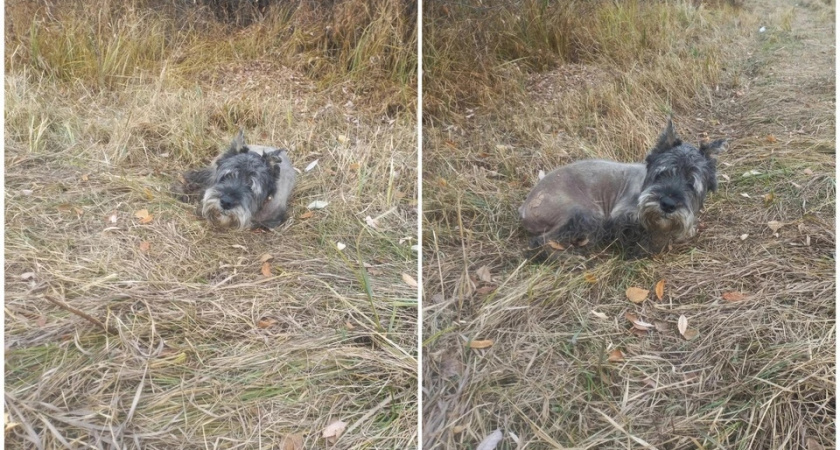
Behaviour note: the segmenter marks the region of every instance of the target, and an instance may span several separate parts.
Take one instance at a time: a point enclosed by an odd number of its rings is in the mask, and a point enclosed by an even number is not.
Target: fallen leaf
[[[548,243],[549,247],[550,247],[555,250],[564,250],[565,248],[564,246],[557,242],[553,240],[550,240]]]
[[[350,331],[351,331],[355,330],[356,326],[351,322],[350,321],[346,321],[345,324],[346,329]]]
[[[340,143],[344,143],[348,142],[348,138],[344,135],[339,135],[337,139]]]
[[[609,317],[604,313],[593,310],[590,312],[597,317],[601,319],[606,319]]]
[[[331,443],[334,443],[339,438],[346,428],[348,424],[345,422],[339,420],[331,423],[323,430],[322,435],[325,438]]]
[[[787,224],[777,221],[770,221],[766,224],[771,230],[774,234],[775,233],[782,227]]]
[[[538,175],[538,180],[542,180],[545,176],[546,175],[544,171],[543,170],[539,170]]]
[[[378,225],[377,221],[369,216],[366,216],[365,219],[366,224],[372,228],[378,230]]]
[[[810,436],[806,438],[806,444],[807,450],[824,450],[824,446],[816,439]]]
[[[346,244],[339,242],[337,242],[336,245],[337,250],[342,251],[346,248]]]
[[[273,259],[274,258],[273,255],[266,253],[267,254],[263,254],[259,259],[260,263],[264,263]]]
[[[36,323],[40,329],[45,327],[47,323],[47,319],[46,316],[40,315],[36,320]]]
[[[89,180],[89,175],[87,174],[83,174],[81,177],[81,181],[84,182],[88,182]]]
[[[740,197],[741,196],[745,198],[753,198],[747,193],[740,193]]]
[[[626,295],[629,300],[634,303],[640,303],[644,302],[647,298],[649,291],[647,290],[635,287],[629,287],[626,291]]]
[[[300,434],[286,435],[281,443],[281,450],[304,450],[304,437]]]
[[[777,138],[773,135],[771,134],[766,137],[766,141],[769,143],[775,143],[777,142]]]
[[[318,165],[319,160],[317,159],[308,164],[304,170],[304,172],[308,172],[310,171]]]
[[[445,187],[449,184],[448,183],[444,178],[440,177],[438,179],[438,185],[441,187]]]
[[[749,236],[749,234],[742,234],[740,237],[740,238],[742,241],[747,239]]]
[[[759,175],[761,174],[761,172],[757,170],[751,170],[746,172],[741,176],[744,177],[749,177]]]
[[[149,241],[142,241],[139,245],[139,250],[143,253],[148,253],[150,249],[151,245]]]
[[[145,209],[143,209],[136,212],[135,213],[135,217],[139,219],[141,224],[146,224],[152,221],[153,220],[153,216]]]
[[[726,292],[722,294],[722,298],[726,301],[731,302],[736,302],[744,300],[746,297],[745,295],[739,292]]]
[[[461,425],[456,425],[458,426],[454,426],[452,430],[453,434],[459,434],[468,428],[467,426]]]
[[[683,315],[681,315],[678,320],[678,329],[680,333],[680,334],[684,336],[688,327],[688,322],[687,318]]]
[[[511,146],[502,144],[498,144],[497,143],[496,148],[498,151],[502,151],[513,148]]]
[[[488,266],[482,266],[482,267],[477,270],[476,269],[476,274],[479,278],[482,281],[490,283],[493,281]]]
[[[491,347],[494,343],[494,341],[492,340],[474,340],[470,342],[469,347],[475,349],[483,349]]]
[[[479,288],[475,291],[476,295],[480,295],[482,296],[487,295],[491,293],[496,290],[497,287],[492,285],[487,285],[489,286],[484,286],[480,288]]]
[[[143,191],[143,193],[147,200],[153,200],[155,197],[153,193],[150,189],[146,188],[144,188]]]
[[[683,335],[686,340],[692,340],[699,336],[699,331],[698,331],[694,329],[687,329]]]
[[[665,281],[666,280],[662,279],[655,286],[655,294],[657,298],[657,299],[661,301],[664,297],[664,293]]]
[[[405,283],[411,287],[417,288],[418,284],[416,280],[411,276],[405,273],[402,273],[402,278]]]
[[[655,325],[641,320],[637,320],[637,321],[632,322],[635,329],[642,331],[649,331],[650,329],[655,327]]]
[[[349,169],[352,170],[359,170],[360,168],[360,164],[358,163],[352,163],[349,165]]]
[[[27,280],[34,279],[35,277],[35,272],[24,272],[26,273],[22,273],[20,276],[21,279],[26,281]]]
[[[329,203],[326,201],[321,200],[317,200],[312,202],[307,206],[307,209],[313,210],[314,209],[322,209],[326,207]]]
[[[304,213],[299,217],[302,219],[306,219],[311,218],[314,214],[314,212],[310,210]]]
[[[503,433],[498,429],[483,439],[478,445],[475,450],[494,450],[498,444],[502,441],[503,437]]]
[[[598,280],[596,276],[591,273],[586,272],[583,276],[585,281],[591,284],[596,284]]]
[[[117,213],[113,213],[108,217],[109,222],[114,224],[117,223],[118,219]]]
[[[773,193],[769,193],[765,195],[764,195],[763,199],[765,204],[769,204],[772,203],[775,198],[775,196]]]
[[[808,175],[808,176],[813,175],[813,171],[811,169],[807,168],[803,170],[803,174]]]
[[[278,322],[277,321],[277,320],[271,318],[265,317],[263,318],[262,318],[258,321],[257,326],[262,329],[270,327]]]
[[[625,360],[625,356],[621,350],[619,349],[614,349],[608,353],[608,361],[611,362],[622,362]]]
[[[30,196],[32,195],[34,191],[33,190],[25,189],[24,189],[19,192],[24,196]]]
[[[660,332],[665,332],[669,331],[670,328],[667,322],[661,321],[656,321],[654,322],[655,328],[656,330]]]
[[[267,261],[266,261],[262,263],[261,270],[261,274],[266,277],[272,276],[271,275],[271,267],[269,262]]]
[[[583,247],[587,245],[589,243],[589,239],[587,238],[583,238],[575,243],[575,245],[579,247]]]

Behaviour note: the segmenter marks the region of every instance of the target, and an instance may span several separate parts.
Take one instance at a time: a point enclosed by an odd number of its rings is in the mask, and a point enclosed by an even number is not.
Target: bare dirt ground
[[[552,87],[552,80],[586,90],[593,78],[601,82],[619,77],[608,70],[577,65],[532,77],[532,104],[510,105],[520,110],[508,124],[494,122],[495,113],[476,113],[477,126],[460,132],[444,127],[427,130],[424,161],[460,149],[470,156],[434,162],[438,172],[425,171],[426,198],[424,234],[424,449],[472,448],[498,428],[505,436],[497,448],[699,449],[835,448],[835,115],[834,6],[817,0],[795,4],[770,0],[747,2],[733,24],[739,36],[728,46],[720,83],[711,87],[695,109],[675,111],[678,132],[690,142],[726,136],[732,145],[719,159],[720,190],[709,198],[701,219],[705,227],[694,242],[653,258],[626,262],[611,252],[534,264],[523,252],[528,240],[517,224],[516,209],[535,182],[537,172],[585,156],[609,156],[594,139],[611,139],[603,136],[567,136],[541,128],[538,121],[552,117],[555,99],[568,87]],[[624,294],[628,286],[651,290],[647,301],[633,305]],[[629,312],[657,326],[649,332],[634,331],[625,316]],[[698,335],[689,341],[676,330],[680,315]],[[541,148],[510,148],[511,136]],[[650,144],[663,123],[647,126]],[[652,291],[664,279],[664,297],[659,301]]]
[[[208,64],[189,80],[175,74],[189,61],[174,53],[151,73],[140,72],[103,89],[91,88],[88,80],[56,81],[49,72],[14,64],[7,66],[5,81],[5,376],[6,448],[287,448],[413,448],[417,439],[416,287],[406,283],[404,273],[416,278],[417,165],[415,119],[406,104],[402,114],[387,117],[365,102],[351,80],[327,84],[271,58],[233,59],[223,66]],[[285,146],[300,172],[287,223],[267,233],[214,231],[195,215],[195,206],[178,202],[169,189],[181,171],[205,164],[227,146],[239,126],[245,127],[247,142]],[[345,422],[340,439],[325,439],[321,432],[337,421]],[[317,199],[330,203],[323,209],[309,212],[306,206]],[[303,168],[318,159],[318,165],[306,173]]]

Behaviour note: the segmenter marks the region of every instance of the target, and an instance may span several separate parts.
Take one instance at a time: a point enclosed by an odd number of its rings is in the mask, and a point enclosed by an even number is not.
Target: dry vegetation
[[[835,448],[835,144],[834,5],[812,0],[794,6],[777,0],[734,2],[553,2],[500,0],[485,2],[437,2],[424,14],[424,112],[424,236],[424,449],[472,448],[498,428],[505,434],[498,448],[698,449]],[[679,133],[690,142],[726,136],[732,143],[729,152],[720,156],[719,191],[709,198],[701,218],[705,228],[694,241],[657,257],[628,261],[614,250],[559,256],[549,263],[529,261],[516,211],[541,171],[588,156],[640,161],[672,112]],[[628,287],[652,288],[665,279],[664,298],[633,305],[624,294]],[[634,333],[624,314],[629,312],[658,325],[656,330]],[[682,314],[700,335],[687,341],[676,329]],[[492,340],[490,348],[470,349],[474,340]],[[785,224],[776,231],[767,226],[772,220]]]
[[[368,0],[337,2],[288,2],[259,14],[251,10],[247,27],[219,20],[213,11],[189,1],[64,1],[6,1],[5,143],[5,374],[6,448],[281,448],[283,438],[297,435],[305,448],[411,448],[417,440],[416,289],[403,282],[402,273],[416,275],[416,217],[415,19],[408,2]],[[216,233],[194,215],[194,207],[174,200],[168,188],[179,172],[210,161],[242,125],[249,141],[284,146],[300,170],[318,158],[318,167],[300,175],[289,222],[269,233]],[[336,444],[325,441],[320,431],[337,419],[349,424]],[[306,218],[306,206],[316,199],[330,204]],[[366,225],[365,216],[378,217],[378,230]],[[152,221],[134,216],[145,208]]]

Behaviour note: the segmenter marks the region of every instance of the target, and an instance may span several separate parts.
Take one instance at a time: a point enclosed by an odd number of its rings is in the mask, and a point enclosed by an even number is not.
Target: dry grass
[[[434,81],[440,99],[457,83],[462,92],[491,92],[498,83],[509,90],[493,99],[474,95],[443,102],[424,131],[424,407],[424,448],[471,448],[498,427],[506,436],[498,448],[659,448],[676,449],[833,448],[835,435],[835,236],[833,7],[817,1],[795,8],[772,0],[746,3],[742,10],[690,9],[683,3],[639,2],[637,17],[661,17],[662,47],[653,52],[639,46],[636,59],[617,63],[597,56],[572,60],[556,55],[541,66],[507,63],[508,79],[452,77]],[[729,137],[732,149],[720,157],[720,191],[710,197],[701,218],[706,227],[694,242],[653,258],[628,261],[612,250],[580,255],[562,254],[546,264],[530,262],[524,250],[528,240],[518,224],[516,210],[537,178],[537,171],[590,156],[639,161],[662,127],[666,113],[674,112],[678,132],[694,144],[704,137]],[[650,288],[665,279],[665,299],[634,305],[625,298],[626,287]],[[662,329],[634,335],[624,316],[629,311]],[[681,314],[700,336],[686,341],[675,328]],[[691,46],[701,49],[702,70],[681,52]],[[470,340],[494,340],[489,350],[469,349]],[[746,300],[731,303],[722,298],[728,292],[746,293]],[[608,351],[621,349],[625,361],[609,362]],[[515,27],[496,26],[491,32],[508,37]],[[766,224],[773,220],[785,223],[776,236]],[[692,23],[684,34],[672,21]],[[491,282],[476,273],[486,266]],[[751,169],[761,175],[743,177]],[[653,24],[635,22],[640,29]]]
[[[284,435],[303,434],[306,448],[410,448],[416,443],[416,291],[402,281],[401,273],[416,273],[416,174],[416,139],[410,59],[367,66],[347,64],[349,56],[382,51],[360,37],[350,47],[330,54],[325,46],[293,49],[302,42],[280,32],[291,20],[315,28],[313,11],[298,10],[239,29],[217,23],[203,13],[186,10],[153,12],[138,2],[125,4],[96,0],[83,11],[67,4],[20,2],[9,5],[6,41],[5,228],[5,410],[15,424],[5,435],[7,448],[278,448]],[[250,141],[286,146],[298,169],[319,158],[316,169],[300,175],[289,223],[270,233],[218,233],[196,218],[193,206],[177,202],[168,191],[177,173],[211,160],[241,125]],[[357,18],[380,44],[408,56],[412,40],[381,41],[404,22],[381,25],[388,2],[344,2],[371,13]],[[334,446],[321,439],[321,430],[334,419],[348,422],[348,429]],[[54,303],[63,302],[106,324],[109,332]],[[300,217],[313,199],[331,202],[308,219]],[[146,208],[155,219],[143,225],[133,215]],[[269,277],[261,273],[263,254],[271,254]],[[365,225],[365,216],[380,217],[378,231]],[[306,58],[320,58],[319,70],[306,70]],[[336,250],[336,241],[348,244],[343,253]]]

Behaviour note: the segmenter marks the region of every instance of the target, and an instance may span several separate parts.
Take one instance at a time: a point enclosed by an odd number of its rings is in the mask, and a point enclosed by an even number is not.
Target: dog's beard
[[[219,228],[234,228],[240,230],[245,230],[250,226],[252,213],[241,204],[226,210],[222,208],[220,198],[220,193],[212,188],[206,191],[203,199],[201,215],[213,225]]]
[[[662,211],[659,200],[651,191],[645,191],[640,195],[639,202],[639,221],[644,228],[653,234],[670,236],[676,242],[681,242],[689,239],[695,236],[697,231],[697,220],[692,210],[686,206],[682,206],[670,213]]]

